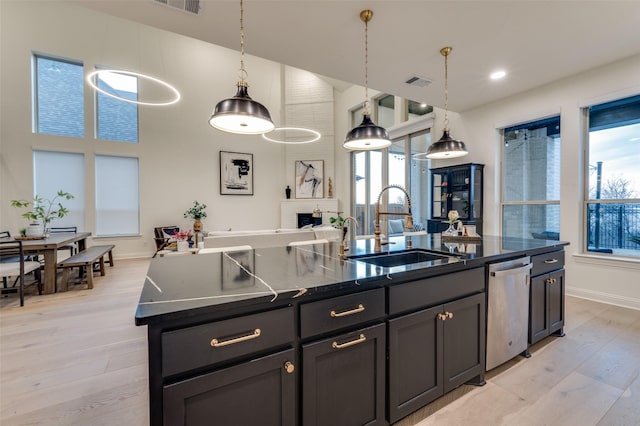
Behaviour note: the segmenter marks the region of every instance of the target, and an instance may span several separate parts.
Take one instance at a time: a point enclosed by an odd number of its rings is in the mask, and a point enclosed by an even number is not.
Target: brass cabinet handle
[[[216,338],[212,339],[210,343],[212,347],[222,347],[237,343],[243,342],[249,340],[257,338],[261,335],[261,330],[257,327],[252,333],[247,335],[236,338],[223,341],[220,341]]]
[[[331,344],[334,349],[341,349],[356,345],[365,341],[366,341],[366,338],[364,334],[360,334],[358,338],[354,340],[344,343],[340,344],[335,341]]]
[[[551,264],[556,263],[560,260],[553,258],[555,259],[549,259],[544,261],[545,264]]]
[[[285,371],[290,374],[294,372],[295,368],[294,364],[292,362],[288,361],[286,363],[285,361],[284,367]]]
[[[546,282],[549,284],[555,284],[557,280],[556,278],[547,278]]]
[[[330,313],[331,318],[337,318],[346,316],[354,314],[361,312],[365,310],[364,304],[360,304],[354,309],[342,312],[337,312],[333,309]]]
[[[448,319],[452,319],[454,316],[455,315],[451,312],[445,312],[445,314]]]

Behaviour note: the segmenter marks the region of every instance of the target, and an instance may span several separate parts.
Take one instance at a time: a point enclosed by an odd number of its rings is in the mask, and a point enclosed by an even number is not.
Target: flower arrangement
[[[451,225],[453,225],[459,222],[459,215],[457,211],[458,210],[452,210],[448,212],[448,223]]]
[[[202,219],[207,217],[206,208],[206,204],[201,204],[196,200],[191,208],[184,212],[184,218],[190,218],[194,220]]]
[[[18,208],[23,208],[32,206],[31,210],[24,213],[21,215],[25,218],[32,221],[41,221],[44,227],[56,218],[61,218],[68,214],[70,210],[66,209],[57,199],[63,199],[70,200],[75,197],[71,194],[60,189],[52,199],[45,199],[37,195],[34,197],[33,201],[19,200],[11,200],[11,206]]]
[[[341,215],[336,216],[338,217],[330,217],[329,220],[333,227],[339,229],[340,229],[343,227],[344,219]]]
[[[192,233],[190,229],[186,231],[176,231],[173,235],[176,241],[187,241],[190,237],[191,239]]]

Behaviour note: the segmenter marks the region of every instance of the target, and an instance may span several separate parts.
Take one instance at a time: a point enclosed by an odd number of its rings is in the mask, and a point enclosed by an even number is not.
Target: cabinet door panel
[[[389,422],[395,422],[439,397],[443,394],[444,390],[441,372],[443,368],[443,354],[442,341],[443,321],[437,319],[437,315],[442,312],[442,306],[422,311],[395,319],[389,321],[389,414]]]
[[[549,302],[549,334],[553,333],[561,329],[564,325],[564,293],[565,295],[564,283],[565,273],[563,269],[550,274],[551,281],[548,288]]]
[[[231,426],[260,425],[271,426],[294,425],[296,416],[295,406],[296,396],[296,371],[289,373],[283,366],[288,362],[295,363],[295,351],[291,349],[232,367],[182,381],[164,387],[163,398],[164,426],[184,425],[189,426],[202,426],[215,424]]]
[[[302,380],[303,422],[304,426],[339,425],[385,425],[384,409],[385,405],[385,325],[381,324],[336,337],[304,345],[302,350],[304,363]]]
[[[485,363],[486,307],[485,294],[482,293],[453,302],[444,305],[444,312],[453,314],[453,317],[448,318],[444,321],[444,392],[448,392],[475,377],[484,373]]]
[[[530,300],[529,323],[529,343],[533,344],[548,336],[549,332],[548,317],[547,313],[548,309],[547,284],[548,275],[542,275],[531,278],[530,283]]]

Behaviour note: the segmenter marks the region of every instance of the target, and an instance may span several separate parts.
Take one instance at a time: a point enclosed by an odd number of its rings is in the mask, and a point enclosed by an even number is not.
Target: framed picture
[[[253,154],[220,151],[220,195],[253,195]]]
[[[324,164],[323,160],[306,160],[302,161],[295,161],[295,198],[324,198],[324,181],[323,183]]]

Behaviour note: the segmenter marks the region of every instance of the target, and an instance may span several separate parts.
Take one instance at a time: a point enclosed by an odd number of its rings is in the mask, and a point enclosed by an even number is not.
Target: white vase
[[[29,225],[26,229],[26,234],[24,234],[28,237],[42,237],[44,234],[44,227],[41,223],[34,222]]]
[[[187,241],[177,241],[177,251],[180,252],[185,252],[189,250],[189,242]]]

